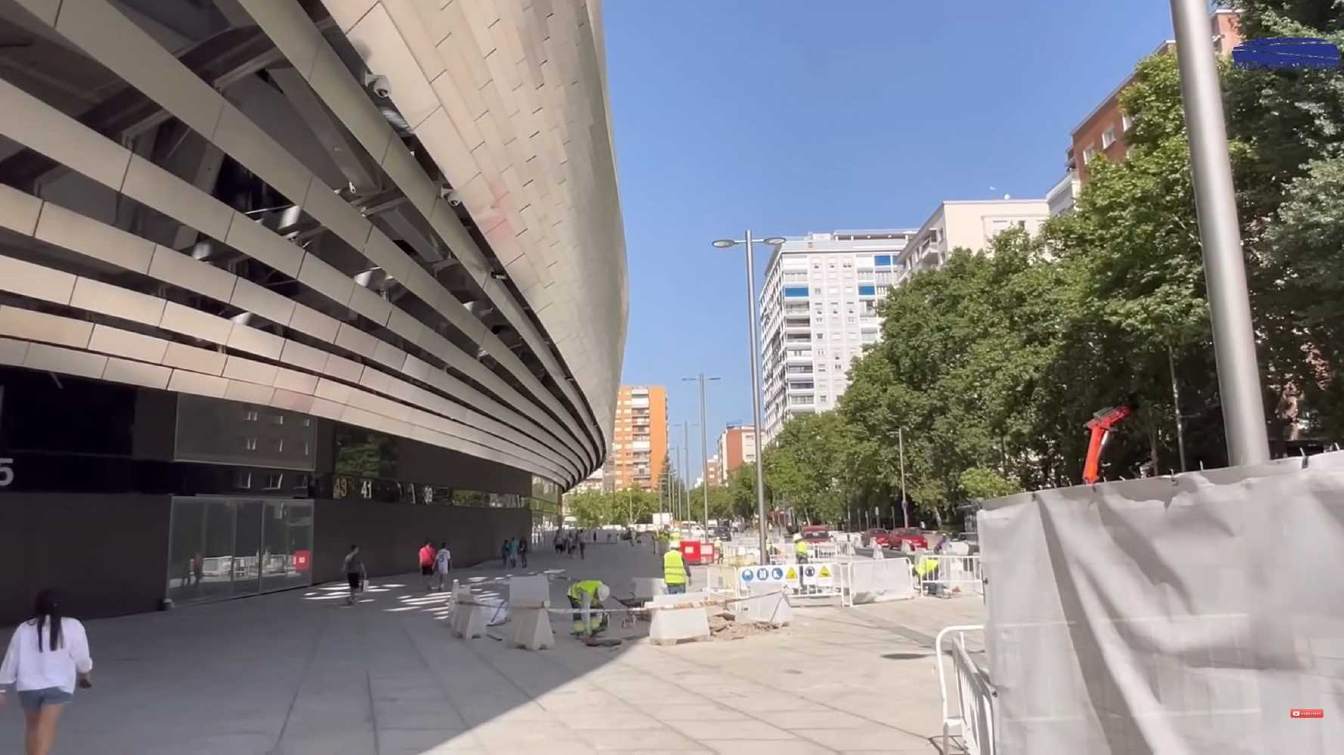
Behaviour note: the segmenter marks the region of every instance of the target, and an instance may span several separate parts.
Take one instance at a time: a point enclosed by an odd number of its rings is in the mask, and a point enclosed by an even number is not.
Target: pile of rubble
[[[769,624],[750,621],[738,621],[732,613],[725,612],[710,615],[709,626],[712,640],[736,640],[768,633],[773,631],[777,628]]]

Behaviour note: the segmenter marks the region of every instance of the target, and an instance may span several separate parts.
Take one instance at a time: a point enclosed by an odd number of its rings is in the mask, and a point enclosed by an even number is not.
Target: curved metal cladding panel
[[[606,439],[610,436],[625,340],[628,308],[625,253],[608,108],[599,3],[595,0],[459,0],[447,3],[406,0],[322,0],[340,30],[346,34],[372,74],[387,77],[391,99],[454,189],[489,247],[543,327],[542,340],[548,334],[591,407]],[[272,5],[272,0],[243,0],[249,10]],[[521,312],[507,311],[512,323]]]
[[[28,11],[2,20],[10,33],[32,35],[30,76],[17,64],[0,76],[0,364],[292,409],[425,442],[539,474],[568,487],[600,464],[610,432],[626,322],[625,261],[595,16],[577,0],[523,3],[330,2],[330,16],[291,0],[241,0],[210,8],[178,6],[167,19],[103,1],[6,0]],[[390,83],[396,108],[384,107],[354,51]]]

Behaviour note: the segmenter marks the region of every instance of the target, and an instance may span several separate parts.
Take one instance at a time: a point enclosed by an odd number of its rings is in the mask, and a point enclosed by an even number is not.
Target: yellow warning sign
[[[830,577],[831,573],[828,566],[824,565],[820,566],[819,577],[825,578]]]
[[[791,580],[797,579],[797,572],[793,567],[789,567],[786,574],[786,578]]]

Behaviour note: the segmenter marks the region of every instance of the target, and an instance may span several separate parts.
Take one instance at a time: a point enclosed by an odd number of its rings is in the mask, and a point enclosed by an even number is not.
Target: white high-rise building
[[[868,230],[815,233],[787,240],[774,253],[767,268],[761,296],[761,317],[764,443],[770,443],[790,416],[831,410],[847,387],[851,360],[861,355],[865,345],[875,343],[881,335],[876,305],[895,283],[899,257],[916,230]]]
[[[915,273],[942,267],[953,250],[962,249],[978,252],[985,250],[993,238],[1003,231],[1017,228],[1034,236],[1052,213],[1047,199],[1005,199],[996,200],[943,201],[910,240],[897,261],[896,285],[903,283]]]

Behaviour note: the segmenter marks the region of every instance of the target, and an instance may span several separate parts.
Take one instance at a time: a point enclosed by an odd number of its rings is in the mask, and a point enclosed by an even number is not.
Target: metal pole
[[[905,464],[903,446],[903,428],[898,428],[898,440],[900,467],[901,503],[903,518],[903,527],[909,528],[909,521],[906,490]]]
[[[698,374],[700,396],[700,414],[701,436],[702,466],[702,483],[704,526],[708,534],[708,520],[709,500],[708,491],[709,487],[708,470],[706,403],[706,379],[703,373]]]
[[[1179,387],[1175,370],[1173,350],[1168,345],[1168,357],[1173,399],[1173,410],[1178,448],[1179,462],[1178,467],[1181,472],[1187,472],[1183,422],[1181,414]],[[1156,469],[1153,474],[1158,474]]]
[[[1218,72],[1209,29],[1206,0],[1171,0],[1181,84],[1191,151],[1192,173],[1201,240],[1229,461],[1232,466],[1264,462],[1270,459],[1252,322]]]
[[[692,503],[690,499],[689,478],[690,473],[689,458],[689,422],[683,422],[683,445],[682,449],[683,459],[683,464],[682,468],[686,479],[683,480],[683,489],[685,490],[686,510],[688,519],[692,518],[690,507]]]
[[[747,278],[749,337],[750,335],[749,356],[751,369],[753,420],[753,438],[755,445],[755,467],[757,506],[760,523],[760,556],[762,565],[769,565],[768,544],[768,526],[766,512],[763,465],[764,448],[762,432],[761,409],[761,394],[755,282],[754,281],[754,253],[752,233],[748,228],[745,235]]]

